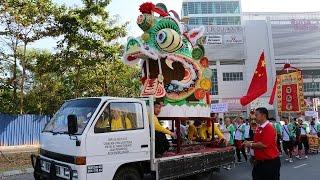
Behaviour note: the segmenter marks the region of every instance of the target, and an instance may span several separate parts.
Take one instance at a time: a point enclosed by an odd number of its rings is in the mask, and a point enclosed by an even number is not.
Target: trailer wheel
[[[141,180],[141,176],[139,172],[136,168],[132,167],[122,167],[124,168],[120,168],[116,173],[113,179],[114,180]]]

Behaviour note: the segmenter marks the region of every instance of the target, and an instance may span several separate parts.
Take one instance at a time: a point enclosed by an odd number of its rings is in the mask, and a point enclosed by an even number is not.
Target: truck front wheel
[[[114,180],[141,180],[141,176],[139,172],[136,168],[130,167],[122,167],[124,168],[120,168],[116,173],[113,179]]]

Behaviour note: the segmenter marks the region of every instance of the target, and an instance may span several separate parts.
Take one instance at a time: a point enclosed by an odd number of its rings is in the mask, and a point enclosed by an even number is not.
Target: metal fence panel
[[[0,114],[0,146],[7,146],[28,145],[32,145],[39,144],[40,137],[40,133],[50,118],[49,116],[31,115],[4,115]]]

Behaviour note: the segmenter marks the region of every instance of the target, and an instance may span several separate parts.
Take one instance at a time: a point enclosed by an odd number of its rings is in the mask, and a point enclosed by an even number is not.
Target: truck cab
[[[207,170],[225,164],[232,163],[234,160],[233,156],[234,152],[231,148],[226,155],[221,156],[221,151],[214,156],[206,151],[202,152],[197,152],[187,156],[180,154],[176,156],[160,158],[155,158],[154,135],[154,130],[153,121],[149,121],[153,116],[153,98],[147,98],[141,99],[133,98],[94,97],[90,98],[83,98],[66,101],[62,106],[46,125],[41,134],[40,139],[40,155],[32,155],[32,163],[35,169],[34,176],[36,180],[43,179],[52,179],[109,180],[125,180],[129,179],[138,180],[143,179],[143,174],[153,172],[156,179],[170,179],[186,175],[184,165],[195,168],[190,170],[191,174]],[[209,162],[207,158],[211,158],[212,163],[207,167],[203,164],[196,168],[192,164],[192,162],[198,162],[191,158],[201,159],[198,163]],[[178,168],[176,173],[169,168]],[[225,157],[222,162],[221,157]]]

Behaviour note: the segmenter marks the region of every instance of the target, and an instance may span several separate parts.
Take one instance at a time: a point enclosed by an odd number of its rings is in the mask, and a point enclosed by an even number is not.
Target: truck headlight
[[[77,170],[73,170],[73,178],[74,178],[78,179],[78,175]]]
[[[69,169],[68,168],[64,168],[64,176],[65,176],[69,177],[70,173]]]

